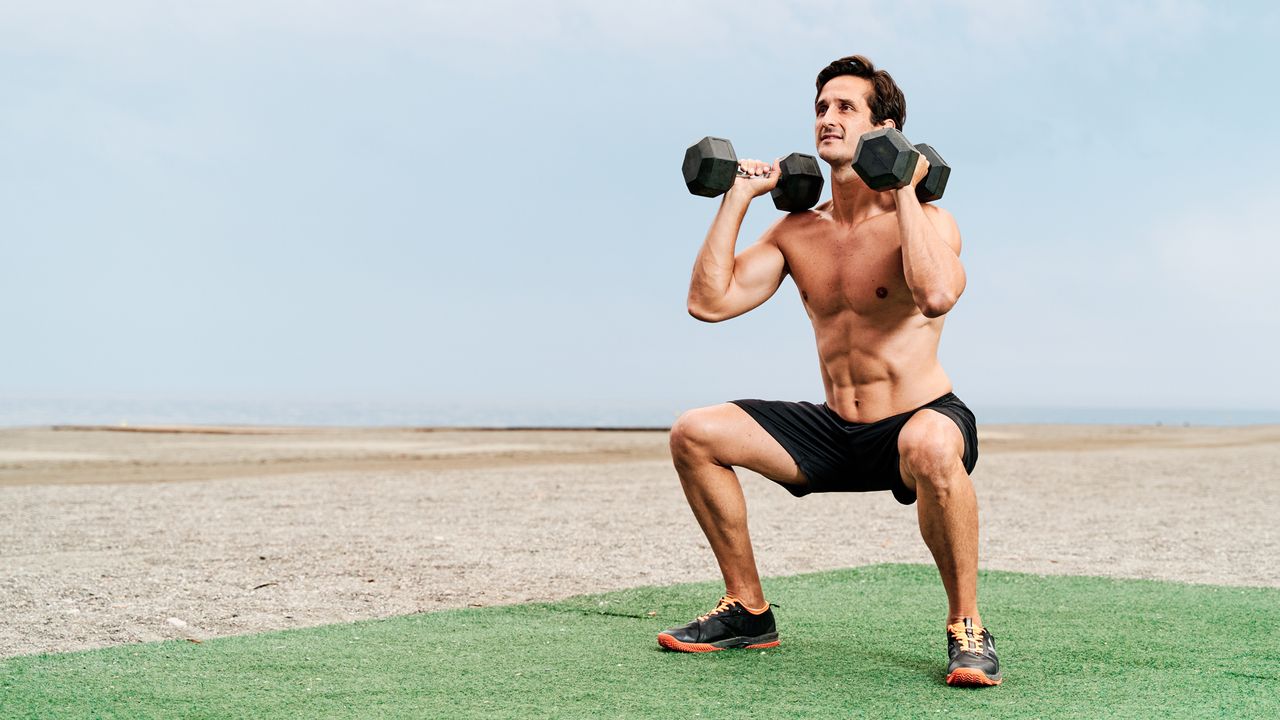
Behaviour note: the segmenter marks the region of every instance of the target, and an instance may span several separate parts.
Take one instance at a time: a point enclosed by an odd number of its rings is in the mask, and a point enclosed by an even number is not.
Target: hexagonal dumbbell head
[[[855,150],[853,168],[859,176],[871,189],[881,191],[903,187],[909,184],[920,152],[909,143],[901,133],[893,128],[883,128],[861,135]]]
[[[817,204],[824,186],[824,180],[817,160],[814,156],[798,153],[792,153],[782,160],[780,164],[781,172],[779,180],[771,194],[776,208],[787,213],[810,209]]]
[[[706,197],[715,197],[725,192],[733,186],[736,177],[738,162],[733,147],[727,139],[717,138],[708,136],[687,149],[682,166],[683,176],[690,193]]]
[[[951,171],[950,167],[932,147],[926,144],[918,144],[914,146],[928,161],[930,168],[924,179],[916,185],[916,196],[921,203],[936,201],[942,197]]]

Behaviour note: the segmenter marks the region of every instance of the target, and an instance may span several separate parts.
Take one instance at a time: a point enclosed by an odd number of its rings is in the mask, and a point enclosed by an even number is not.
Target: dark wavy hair
[[[824,85],[833,78],[844,75],[851,75],[869,80],[872,85],[872,90],[868,102],[873,124],[879,124],[888,119],[893,120],[897,129],[901,130],[905,124],[906,110],[905,96],[889,73],[883,70],[877,70],[871,60],[861,55],[851,55],[833,61],[818,74],[816,84],[818,96]]]

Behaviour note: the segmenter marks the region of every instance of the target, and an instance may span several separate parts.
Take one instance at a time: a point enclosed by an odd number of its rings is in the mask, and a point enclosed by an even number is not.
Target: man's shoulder
[[[953,214],[946,209],[933,203],[927,203],[922,206],[927,215],[932,215],[936,217],[944,219],[954,224],[955,220]]]
[[[773,224],[773,228],[788,233],[793,233],[817,226],[829,220],[831,216],[830,211],[831,202],[820,204],[811,209],[787,213],[782,216]]]
[[[813,235],[823,223],[824,217],[829,218],[829,214],[822,212],[821,205],[809,210],[786,213],[774,221],[759,239],[761,243],[774,245],[785,252],[787,246],[796,241]]]

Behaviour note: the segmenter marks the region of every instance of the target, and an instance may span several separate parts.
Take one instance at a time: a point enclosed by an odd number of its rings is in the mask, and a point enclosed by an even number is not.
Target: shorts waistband
[[[952,390],[925,404],[913,409],[882,418],[878,420],[869,422],[854,422],[846,420],[828,406],[825,400],[821,405],[825,412],[836,422],[849,427],[873,425],[914,413],[920,410],[959,400]]]

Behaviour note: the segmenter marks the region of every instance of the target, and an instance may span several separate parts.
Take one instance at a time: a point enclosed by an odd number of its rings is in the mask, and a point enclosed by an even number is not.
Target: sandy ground
[[[231,428],[157,432],[43,428],[0,430],[0,657],[174,638],[195,639],[469,606],[555,599],[581,593],[718,578],[715,562],[688,509],[667,453],[665,431],[452,431]],[[981,558],[984,568],[1280,587],[1280,427],[1214,428],[1090,426],[982,426],[980,461],[974,475],[982,510]],[[762,477],[742,471],[758,561],[765,576],[886,562],[929,562],[912,508],[899,505],[887,493],[813,496],[798,500]]]

